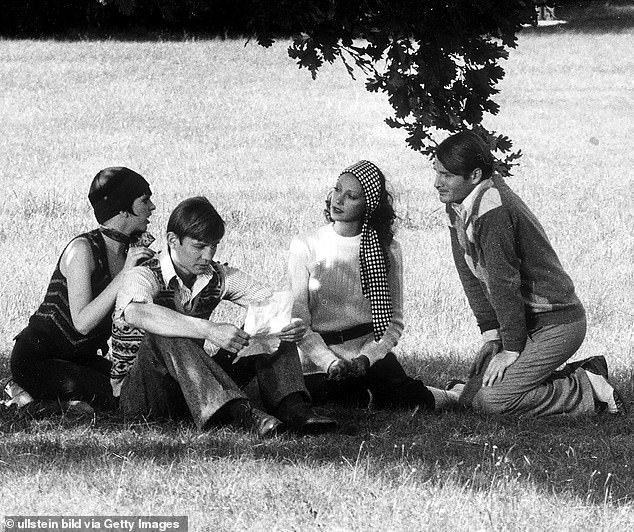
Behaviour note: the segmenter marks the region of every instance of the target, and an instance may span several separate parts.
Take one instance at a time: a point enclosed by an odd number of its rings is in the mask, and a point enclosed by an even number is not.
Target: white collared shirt
[[[204,273],[197,275],[191,289],[187,287],[181,278],[177,275],[169,252],[169,248],[165,248],[160,255],[159,261],[163,278],[167,286],[171,286],[180,295],[180,303],[183,309],[187,312],[191,310],[192,303],[194,299],[213,279],[216,274],[211,265]],[[173,282],[177,283],[178,287],[174,286]]]
[[[131,268],[126,274],[117,297],[113,319],[111,359],[112,357],[111,385],[115,396],[119,395],[123,380],[134,363],[139,345],[143,339],[144,332],[126,323],[124,312],[131,303],[152,303],[162,290],[160,277],[147,264]],[[218,299],[230,301],[244,307],[252,303],[262,302],[272,295],[271,290],[240,270],[227,265],[216,263],[201,274],[197,276],[191,290],[186,286],[176,272],[167,247],[153,261],[158,260],[163,283],[174,291],[174,301],[177,312],[188,314],[194,305],[195,299],[210,282],[215,283],[214,276],[220,275],[219,283],[222,288]]]
[[[131,303],[152,303],[161,290],[160,283],[150,268],[143,266],[137,266],[128,271],[117,297],[113,320],[125,320],[124,313],[127,306]],[[246,306],[251,303],[263,301],[272,295],[271,289],[240,270],[226,265],[220,265],[220,269],[224,277],[224,286],[221,298],[235,303],[241,306]],[[158,258],[163,279],[167,285],[174,289],[185,312],[189,311],[195,298],[213,279],[217,274],[211,264],[206,271],[198,275],[191,289],[186,286],[175,270],[168,247],[161,251]]]
[[[492,179],[487,179],[480,182],[461,203],[450,203],[451,207],[461,220],[465,224],[473,209],[476,200],[485,188],[490,188],[493,184]]]

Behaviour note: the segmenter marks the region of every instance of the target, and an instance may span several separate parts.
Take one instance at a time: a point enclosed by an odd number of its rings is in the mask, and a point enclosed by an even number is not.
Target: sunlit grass
[[[351,81],[341,65],[325,67],[314,82],[286,57],[284,42],[268,50],[239,41],[155,42],[149,43],[0,41],[0,140],[4,194],[0,199],[0,352],[5,366],[15,336],[39,302],[60,252],[71,236],[95,226],[87,199],[89,181],[102,166],[125,165],[141,172],[151,183],[157,207],[151,228],[160,243],[168,214],[179,200],[198,193],[209,196],[229,225],[218,256],[276,286],[282,286],[290,238],[321,223],[324,195],[342,168],[363,157],[375,161],[390,176],[401,220],[398,236],[405,256],[405,335],[397,352],[409,372],[434,385],[465,372],[479,335],[453,267],[443,211],[433,191],[429,162],[405,147],[403,134],[382,123],[390,108],[381,96],[365,93],[362,81]],[[354,425],[351,431],[328,438],[279,438],[265,443],[225,429],[201,435],[186,427],[161,426],[69,427],[51,422],[19,427],[4,424],[0,441],[1,513],[80,514],[187,513],[199,530],[410,530],[414,529],[525,530],[625,529],[632,528],[631,420],[495,421],[460,413],[438,417],[344,412],[335,414]],[[633,397],[634,240],[631,229],[634,157],[630,148],[634,120],[632,31],[615,34],[533,33],[524,35],[505,67],[507,73],[498,100],[503,110],[486,124],[510,136],[525,155],[509,181],[541,219],[588,312],[589,332],[578,356],[604,355],[630,401]]]

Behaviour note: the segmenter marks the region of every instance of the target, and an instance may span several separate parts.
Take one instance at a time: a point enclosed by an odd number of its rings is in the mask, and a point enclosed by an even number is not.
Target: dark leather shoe
[[[604,356],[596,356],[583,360],[579,367],[594,374],[602,376],[607,379],[608,377],[608,369],[606,360]]]
[[[334,431],[337,427],[337,423],[335,419],[325,416],[314,414],[304,419],[301,423],[296,425],[295,429],[300,433],[307,434],[319,434]]]
[[[252,428],[260,438],[266,438],[274,436],[277,432],[281,430],[283,423],[275,417],[263,411],[256,408],[251,408],[251,413],[250,411]]]
[[[239,414],[238,424],[240,428],[256,433],[261,438],[268,438],[273,436],[281,429],[282,423],[279,419],[263,411],[253,407],[245,403],[239,407],[241,411]]]
[[[617,411],[615,412],[607,412],[608,404],[605,402],[599,401],[595,399],[595,405],[596,413],[608,413],[609,415],[620,416],[626,416],[628,413],[628,409],[626,405],[625,401],[618,389],[611,384],[613,391],[613,395],[614,401],[616,405]]]
[[[286,421],[288,428],[293,431],[302,434],[317,434],[334,431],[337,426],[337,422],[332,418],[317,414],[310,408],[300,408],[291,412]]]
[[[558,377],[569,376],[580,368],[591,372],[595,374],[603,376],[607,378],[608,376],[607,362],[604,356],[594,356],[589,358],[566,364],[562,369],[554,372],[553,376]]]
[[[625,416],[628,414],[628,410],[625,401],[623,397],[617,388],[612,385],[614,390],[613,393],[614,400],[617,408],[617,412],[611,414],[614,415]]]
[[[615,385],[608,379],[608,369],[605,357],[601,356],[595,356],[579,362],[581,363],[577,366],[587,371],[604,378],[610,385],[613,389],[613,396],[617,411],[615,412],[611,412],[611,415],[619,415],[623,416],[627,415],[627,407],[624,399],[622,395]],[[599,410],[603,411],[607,408],[607,404],[599,402],[600,406]]]
[[[314,434],[328,432],[334,430],[337,426],[336,420],[325,416],[322,416],[314,412],[304,392],[293,392],[282,399],[276,410],[274,412],[277,417],[284,422],[289,430],[301,434]]]

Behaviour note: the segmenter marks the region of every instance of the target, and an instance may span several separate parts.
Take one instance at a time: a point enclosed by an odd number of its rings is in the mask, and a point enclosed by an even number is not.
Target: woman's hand
[[[152,249],[145,247],[130,247],[128,250],[124,266],[123,265],[122,271],[128,270],[139,264],[144,261],[153,257],[155,253]]]
[[[289,324],[282,329],[278,335],[281,341],[295,343],[301,340],[305,336],[307,328],[303,320],[298,318],[293,318]]]
[[[338,381],[347,378],[349,370],[349,363],[342,359],[335,359],[329,366],[327,372],[329,379]]]
[[[493,356],[485,372],[483,379],[483,386],[487,387],[492,386],[503,377],[505,370],[515,362],[519,356],[518,352],[509,351],[503,350]]]
[[[360,377],[365,376],[370,366],[370,362],[367,356],[361,355],[350,361],[349,372],[351,377]]]

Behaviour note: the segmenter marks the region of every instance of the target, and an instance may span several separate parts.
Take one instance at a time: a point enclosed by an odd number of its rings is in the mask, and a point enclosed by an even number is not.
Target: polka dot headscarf
[[[392,315],[392,302],[387,280],[388,260],[375,229],[370,226],[369,219],[379,204],[383,187],[380,170],[371,162],[362,160],[346,168],[340,175],[348,173],[354,175],[359,181],[362,187],[366,202],[366,211],[362,229],[359,255],[361,283],[364,296],[370,301],[375,341],[380,340],[391,321]]]

